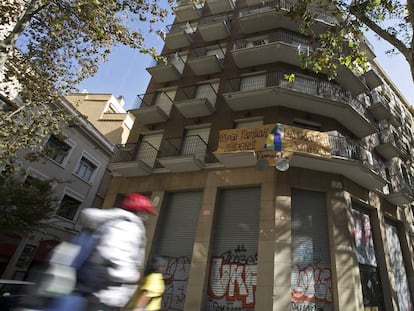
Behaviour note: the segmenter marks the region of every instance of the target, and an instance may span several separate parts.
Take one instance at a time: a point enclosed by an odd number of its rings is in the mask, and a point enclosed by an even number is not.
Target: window
[[[47,142],[45,148],[47,158],[48,157],[56,162],[60,164],[63,164],[71,148],[71,146],[66,143],[58,138],[54,135],[52,135]]]
[[[75,169],[75,174],[79,177],[88,182],[92,179],[94,172],[96,171],[97,165],[95,164],[90,160],[83,156],[80,161],[76,170]]]
[[[60,205],[57,211],[57,215],[66,218],[70,220],[73,220],[82,202],[73,198],[73,197],[69,196],[65,194],[61,201]]]

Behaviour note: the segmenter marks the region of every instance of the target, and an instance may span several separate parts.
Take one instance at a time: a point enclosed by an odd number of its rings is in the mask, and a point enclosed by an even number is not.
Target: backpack
[[[86,271],[84,271],[89,259],[95,250],[100,241],[100,233],[96,231],[89,231],[85,230],[77,234],[71,242],[61,242],[52,252],[46,269],[38,282],[37,295],[46,296],[56,296],[68,294],[74,292],[77,288],[79,281],[79,277]],[[105,286],[104,281],[100,286]]]

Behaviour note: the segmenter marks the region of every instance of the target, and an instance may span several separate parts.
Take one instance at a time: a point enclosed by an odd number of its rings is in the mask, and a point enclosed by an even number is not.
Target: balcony
[[[387,185],[386,172],[384,164],[381,159],[377,158],[367,150],[363,148],[355,141],[348,138],[329,135],[329,143],[331,150],[331,157],[323,157],[303,152],[294,152],[289,162],[290,166],[303,168],[345,176],[351,181],[360,185],[370,190],[382,192],[382,189]]]
[[[145,125],[154,124],[164,122],[168,120],[170,115],[173,103],[170,95],[172,95],[162,91],[158,92],[149,94],[138,95],[135,104],[139,108],[131,109],[130,111],[135,117],[138,121]]]
[[[380,76],[377,71],[370,66],[370,67],[362,76],[365,80],[366,83],[370,90],[371,89],[372,90],[379,86],[383,84],[383,82]]]
[[[387,200],[393,204],[398,205],[402,205],[409,204],[414,201],[414,197],[412,187],[404,178],[401,174],[394,174],[390,176],[390,190],[387,196]]]
[[[356,141],[346,137],[330,135],[326,133],[285,125],[281,125],[284,133],[282,141],[284,155],[288,157],[290,166],[345,176],[351,181],[371,190],[381,191],[387,184],[385,165],[381,159],[364,148]],[[219,132],[220,137],[215,156],[225,168],[249,166],[255,166],[261,169],[266,169],[266,163],[262,166],[258,159],[267,159],[270,167],[274,166],[273,162],[276,152],[263,148],[267,135],[274,125],[265,125],[261,127],[225,130]]]
[[[399,137],[400,136],[394,128],[391,126],[385,129],[381,130],[379,134],[380,142],[375,148],[376,152],[382,156],[385,160],[389,160],[395,157],[399,157],[407,160],[409,156],[409,152],[407,152],[407,148]]]
[[[198,19],[201,15],[201,11],[204,5],[203,3],[194,3],[193,1],[189,0],[180,0],[182,1],[177,1],[177,6],[173,8],[173,11],[176,16],[176,20],[179,22],[192,21],[190,20]]]
[[[227,15],[222,14],[220,15],[214,15],[205,17],[201,19],[198,28],[199,33],[203,40],[203,41],[208,42],[220,40],[227,38],[230,35],[231,25],[230,21]]]
[[[164,140],[160,149],[161,152],[158,160],[164,167],[172,172],[176,173],[180,172],[199,171],[204,167],[205,163],[210,162],[217,162],[209,149],[208,144],[198,135],[185,136],[187,137],[172,138]]]
[[[260,0],[259,4],[246,7],[240,10],[238,19],[242,32],[246,34],[268,30],[270,29],[283,28],[299,32],[300,22],[292,20],[290,17],[283,15],[289,11],[292,5],[289,1],[282,1],[272,1],[262,4]],[[321,11],[316,8],[312,8],[312,13],[316,15],[315,22],[312,27],[312,31],[316,35],[320,34],[328,28],[336,23],[335,19]]]
[[[195,85],[189,87],[179,88],[176,95],[174,102],[175,107],[177,108],[184,117],[189,118],[204,117],[213,114],[215,111],[215,105],[217,98],[217,90],[218,84],[214,85],[209,83],[205,84]]]
[[[231,168],[250,167],[256,166],[257,162],[256,153],[252,150],[239,150],[239,151],[220,153],[214,153],[215,156],[222,165],[227,168]]]
[[[188,65],[191,69],[195,75],[199,76],[212,74],[216,73],[221,72],[223,68],[223,64],[225,53],[225,47],[218,45],[214,45],[212,46],[204,47],[197,49],[192,50],[188,61]]]
[[[227,12],[234,10],[235,6],[235,0],[206,0],[208,6],[210,10],[211,14],[217,14]]]
[[[182,73],[184,69],[185,63],[184,59],[180,55],[179,53],[175,53],[164,56],[164,59],[157,60],[153,60],[152,66],[146,69],[151,75],[153,79],[160,83],[174,81],[178,80],[182,77]]]
[[[268,2],[272,2],[275,0],[246,0],[246,4],[249,6],[256,5]]]
[[[223,96],[230,108],[234,111],[241,111],[280,106],[325,116],[336,120],[350,130],[358,137],[362,138],[368,135],[375,133],[377,129],[369,117],[363,103],[353,96],[350,92],[343,89],[337,85],[326,81],[318,80],[314,78],[300,75],[296,75],[294,82],[288,82],[285,78],[283,72],[271,72],[250,76],[240,77],[227,81],[227,90]]]
[[[361,77],[352,72],[352,71],[344,66],[340,66],[337,70],[337,76],[335,77],[335,81],[337,81],[343,88],[347,89],[356,95],[359,95],[363,93],[369,92],[368,86],[365,83]]]
[[[190,46],[193,40],[193,37],[197,29],[196,24],[192,24],[187,22],[188,23],[183,23],[175,24],[167,26],[168,32],[165,34],[163,34],[163,38],[168,49],[175,50],[181,48]]]
[[[308,40],[306,37],[287,31],[277,31],[269,34],[242,39],[236,41],[234,50],[231,51],[234,61],[239,68],[244,68],[252,66],[277,62],[283,62],[297,66],[301,66],[300,54],[310,50],[313,48],[308,44]]]
[[[131,143],[119,145],[116,145],[114,154],[108,167],[114,176],[119,176],[129,177],[136,176],[146,176],[151,174],[156,162],[158,151],[157,149],[147,142],[142,142],[138,143]]]
[[[378,90],[375,90],[371,92],[371,104],[368,108],[368,109],[375,119],[379,121],[393,118],[393,114],[388,102],[385,98]]]

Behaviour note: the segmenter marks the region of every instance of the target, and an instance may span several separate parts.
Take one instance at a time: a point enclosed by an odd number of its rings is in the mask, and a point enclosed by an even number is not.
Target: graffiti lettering
[[[244,265],[229,263],[230,264],[224,263],[223,258],[212,258],[209,285],[209,294],[212,298],[217,299],[225,298],[230,301],[241,300],[244,307],[250,307],[254,305],[257,276],[257,264],[242,264]]]
[[[242,311],[242,307],[235,306],[229,305],[225,305],[219,304],[216,302],[214,302],[213,305],[213,311]]]
[[[169,257],[164,276],[166,287],[162,302],[162,310],[183,310],[189,273],[191,263],[189,257]]]
[[[332,293],[331,272],[329,268],[317,267],[313,265],[308,265],[304,267],[300,267],[299,265],[292,265],[292,291],[291,296],[292,300],[300,302],[302,301],[315,302],[332,303]],[[295,284],[293,280],[295,280]]]
[[[316,304],[299,304],[295,302],[292,301],[291,304],[291,311],[323,311],[324,309]]]
[[[257,253],[253,255],[247,255],[246,252],[244,245],[237,245],[237,248],[233,249],[234,250],[229,250],[219,255],[219,257],[223,258],[224,262],[228,263],[247,264],[253,264],[257,262]]]

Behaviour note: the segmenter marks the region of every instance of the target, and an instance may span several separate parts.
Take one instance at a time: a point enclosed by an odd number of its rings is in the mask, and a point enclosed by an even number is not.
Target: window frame
[[[79,160],[74,168],[73,173],[76,176],[82,180],[90,184],[94,181],[98,171],[101,163],[89,154],[85,152],[83,152],[79,158]],[[86,177],[86,172],[82,173],[80,173],[81,169],[86,167],[84,163],[88,164],[90,167],[94,166],[93,170],[90,173],[88,178],[84,178]]]
[[[57,161],[57,156],[53,157],[46,151],[44,156],[54,163],[62,167],[65,167],[68,162],[68,161],[75,146],[75,144],[69,139],[64,140],[60,140],[59,138],[52,134],[48,138],[45,143],[44,148],[52,147],[54,151],[55,150],[58,150],[49,144],[53,136],[57,143],[58,141],[62,145],[57,147],[59,148],[64,145],[65,145],[69,148],[68,149],[66,153],[61,162]],[[59,156],[63,153],[59,152],[58,154]]]

